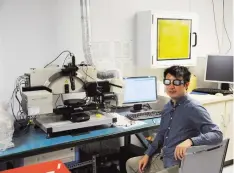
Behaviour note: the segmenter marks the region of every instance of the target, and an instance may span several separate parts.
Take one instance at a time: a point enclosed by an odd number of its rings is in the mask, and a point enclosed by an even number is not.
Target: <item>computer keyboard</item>
[[[147,111],[134,113],[131,113],[133,112],[126,114],[126,117],[132,120],[142,120],[156,118],[161,117],[161,111],[151,110]]]
[[[215,95],[217,93],[222,93],[224,95],[233,94],[233,91],[219,89],[207,88],[196,88],[198,89],[194,89],[193,92],[197,92],[210,94]]]

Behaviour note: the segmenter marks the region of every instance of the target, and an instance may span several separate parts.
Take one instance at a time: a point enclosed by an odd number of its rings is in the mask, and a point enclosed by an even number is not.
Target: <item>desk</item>
[[[7,150],[3,152],[0,152],[0,162],[1,162],[13,159],[26,157],[44,153],[63,149],[80,145],[96,141],[99,141],[112,138],[123,137],[127,137],[133,134],[140,133],[149,130],[156,129],[160,124],[160,118],[155,118],[153,122],[151,118],[150,120],[144,120],[145,124],[139,126],[135,126],[127,128],[117,127],[110,127],[103,129],[99,129],[91,131],[89,133],[77,135],[76,136],[68,135],[50,138],[48,140],[46,137],[47,135],[40,129],[36,129],[32,128],[28,133],[18,138],[15,138],[14,141],[15,147]],[[129,138],[125,145],[126,145],[130,142]]]

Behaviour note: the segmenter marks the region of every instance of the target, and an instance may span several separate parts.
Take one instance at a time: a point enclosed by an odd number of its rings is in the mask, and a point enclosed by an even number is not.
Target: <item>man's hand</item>
[[[143,157],[139,162],[139,171],[142,173],[147,164],[149,160],[149,156],[148,155],[144,155]]]
[[[181,161],[184,157],[187,149],[192,146],[192,141],[189,139],[186,140],[178,145],[176,147],[174,154],[176,160],[180,159]]]

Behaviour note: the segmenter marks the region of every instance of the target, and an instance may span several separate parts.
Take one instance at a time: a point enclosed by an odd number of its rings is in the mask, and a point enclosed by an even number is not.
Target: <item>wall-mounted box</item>
[[[196,66],[196,47],[198,40],[198,18],[197,14],[193,13],[171,12],[162,12],[145,11],[137,13],[137,37],[136,44],[137,66],[141,68],[162,68],[174,65],[192,66]]]

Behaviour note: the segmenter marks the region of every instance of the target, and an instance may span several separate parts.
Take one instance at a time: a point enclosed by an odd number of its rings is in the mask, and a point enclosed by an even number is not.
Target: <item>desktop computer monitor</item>
[[[156,77],[152,76],[147,76],[145,77],[132,77],[124,78],[125,87],[124,88],[124,99],[123,104],[126,105],[131,106],[133,105],[134,110],[133,108],[132,112],[136,112],[141,110],[142,106],[142,104],[147,103],[149,103],[157,101],[157,82]]]
[[[224,56],[218,55],[209,55],[207,59],[206,69],[205,76],[205,81],[222,83],[221,84],[221,89],[229,90],[229,83],[233,84],[233,56],[223,55]]]

